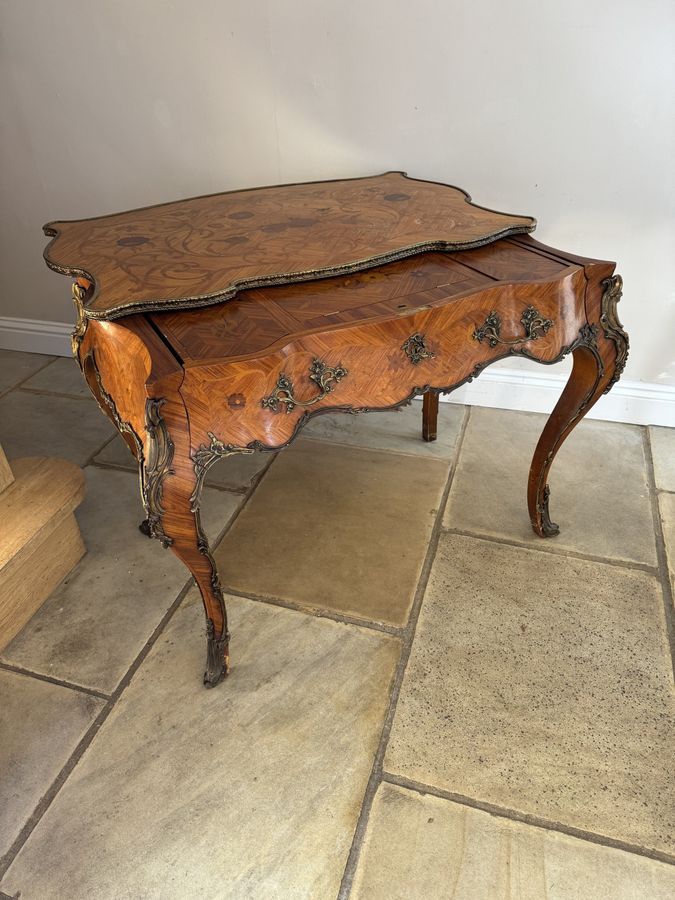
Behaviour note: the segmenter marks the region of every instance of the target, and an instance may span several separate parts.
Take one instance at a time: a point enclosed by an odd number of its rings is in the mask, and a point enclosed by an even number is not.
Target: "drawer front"
[[[243,446],[255,441],[267,448],[283,446],[292,438],[308,415],[339,408],[354,412],[395,406],[426,389],[451,389],[477,375],[488,364],[511,355],[521,355],[551,364],[576,343],[585,320],[583,302],[585,281],[582,270],[573,270],[562,279],[534,284],[500,284],[481,293],[384,321],[307,335],[266,356],[248,360],[187,369],[182,389],[190,420],[194,448],[208,444],[214,435],[221,443]]]

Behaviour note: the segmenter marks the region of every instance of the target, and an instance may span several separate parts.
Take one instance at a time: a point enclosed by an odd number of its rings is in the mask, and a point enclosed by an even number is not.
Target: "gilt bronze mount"
[[[423,335],[418,332],[411,335],[403,344],[401,348],[405,353],[408,358],[413,365],[417,365],[424,359],[432,359],[437,355],[427,348],[425,343],[425,339]]]
[[[500,318],[496,311],[491,311],[487,317],[483,325],[475,329],[472,337],[479,342],[487,340],[490,347],[495,347],[499,344],[508,345],[514,345],[534,340],[546,334],[553,325],[555,321],[543,317],[534,306],[530,305],[524,310],[520,320],[525,329],[525,336],[509,340],[502,339],[500,335],[502,323]]]
[[[314,359],[311,365],[309,378],[319,386],[320,392],[308,400],[302,400],[294,395],[294,387],[291,379],[283,373],[279,375],[276,386],[272,394],[262,399],[261,403],[262,407],[278,412],[283,404],[287,414],[297,407],[309,407],[324,399],[334,388],[334,384],[339,382],[348,375],[347,369],[340,365],[333,367],[329,366],[318,359]]]

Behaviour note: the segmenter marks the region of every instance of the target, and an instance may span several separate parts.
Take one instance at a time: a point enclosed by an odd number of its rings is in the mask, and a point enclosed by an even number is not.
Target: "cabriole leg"
[[[207,647],[207,660],[203,683],[208,687],[214,687],[229,673],[229,637],[225,605],[215,563],[211,554],[207,539],[201,528],[199,516],[199,486],[189,451],[189,433],[182,400],[148,399],[146,406],[146,449],[142,477],[142,490],[150,535],[172,550],[191,572],[200,591],[206,615]]]
[[[541,537],[550,537],[559,534],[559,526],[550,520],[548,474],[554,458],[566,438],[601,396],[609,390],[622,374],[628,351],[628,338],[617,317],[616,305],[621,295],[622,282],[620,276],[614,276],[602,282],[603,288],[598,325],[585,325],[581,330],[579,342],[573,353],[573,368],[565,389],[548,420],[535,450],[528,481],[528,509],[533,530]]]

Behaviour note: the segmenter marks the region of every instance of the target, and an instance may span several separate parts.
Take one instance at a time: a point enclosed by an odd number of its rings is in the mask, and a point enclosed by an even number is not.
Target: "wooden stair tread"
[[[76,465],[66,460],[49,458],[23,458],[12,462],[11,466],[15,480],[0,496],[0,519],[2,526],[0,533],[0,576],[7,565],[25,552],[33,540],[46,529],[54,528],[54,520],[66,517],[81,503],[85,492],[85,479],[83,471]]]
[[[1,445],[0,446],[0,493],[2,492],[14,482],[14,477]]]

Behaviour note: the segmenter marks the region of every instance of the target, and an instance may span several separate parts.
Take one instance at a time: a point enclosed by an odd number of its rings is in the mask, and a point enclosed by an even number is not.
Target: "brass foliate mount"
[[[424,336],[418,332],[408,337],[401,347],[412,364],[417,365],[424,359],[428,359],[435,358],[436,354],[426,347]]]
[[[554,324],[554,320],[544,318],[534,306],[530,305],[524,310],[520,320],[525,330],[525,335],[511,340],[505,340],[500,335],[502,324],[500,317],[494,310],[487,316],[483,325],[475,329],[473,333],[473,339],[479,342],[488,341],[490,347],[495,348],[498,344],[507,345],[514,345],[534,340],[545,335]]]
[[[84,312],[84,300],[86,293],[85,289],[76,281],[72,285],[72,298],[76,308],[77,314],[77,320],[73,331],[71,335],[71,350],[76,359],[78,358],[79,348],[87,327],[87,318]]]
[[[162,398],[157,399],[151,398],[146,401],[145,418],[145,425],[149,440],[149,452],[143,468],[142,494],[147,518],[144,524],[148,535],[159,540],[165,548],[173,544],[173,539],[166,535],[162,523],[164,509],[162,504],[163,482],[166,476],[174,474],[172,467],[174,452],[174,445],[169,435],[167,427],[160,411],[162,406],[166,401]]]
[[[607,393],[619,379],[626,365],[629,349],[629,338],[618,318],[617,305],[622,296],[623,282],[621,275],[616,274],[602,281],[603,293],[601,300],[601,311],[600,322],[605,337],[613,341],[616,347],[616,356],[614,374],[602,393]]]
[[[309,378],[320,387],[320,393],[308,400],[302,400],[294,396],[294,387],[290,378],[282,372],[279,376],[275,388],[271,395],[261,399],[261,406],[279,413],[283,404],[286,413],[290,413],[295,407],[309,407],[320,401],[333,391],[335,385],[348,375],[347,369],[340,365],[332,367],[317,359],[313,359],[310,369]]]
[[[210,441],[208,446],[203,444],[191,454],[196,478],[196,484],[190,500],[192,512],[197,512],[199,508],[201,492],[205,476],[209,468],[219,459],[235,454],[252,454],[255,449],[224,443],[218,439],[214,433],[209,431],[207,435]]]

